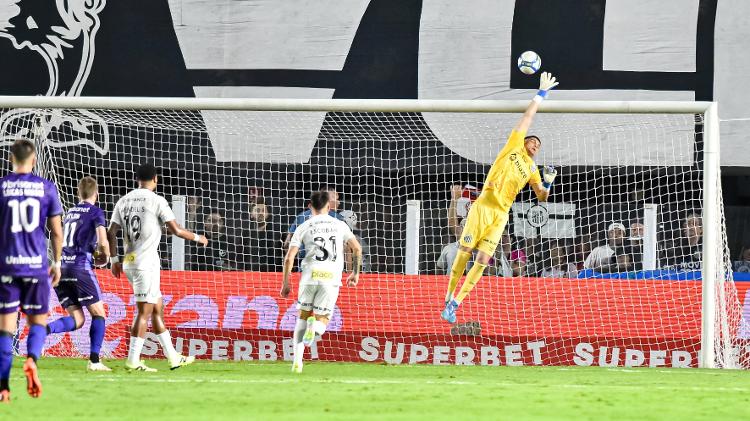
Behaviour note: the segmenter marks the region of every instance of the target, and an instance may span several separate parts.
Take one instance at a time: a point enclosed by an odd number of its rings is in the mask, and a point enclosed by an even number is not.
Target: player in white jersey
[[[298,373],[302,372],[304,348],[312,344],[316,337],[322,336],[332,315],[341,284],[341,279],[344,268],[344,246],[350,247],[352,258],[352,272],[347,279],[348,286],[357,286],[362,260],[362,247],[346,223],[328,215],[329,211],[329,193],[325,191],[317,191],[312,194],[309,206],[313,216],[296,228],[291,240],[289,249],[284,260],[283,282],[281,296],[287,298],[291,291],[289,280],[300,247],[304,246],[306,254],[302,262],[297,304],[299,315],[293,335],[294,353],[292,371]]]
[[[116,204],[108,231],[111,256],[117,256],[117,234],[122,228],[125,245],[125,254],[122,260],[118,257],[111,257],[112,273],[119,279],[123,269],[133,289],[137,306],[137,313],[133,322],[126,368],[139,371],[157,371],[147,366],[139,359],[150,319],[154,331],[172,370],[194,362],[195,356],[186,357],[178,353],[173,346],[170,334],[163,321],[163,303],[160,288],[160,261],[158,253],[158,247],[162,234],[162,227],[165,223],[170,233],[186,240],[191,240],[206,246],[207,241],[206,237],[191,232],[181,227],[175,220],[175,215],[164,198],[154,193],[158,180],[156,168],[151,164],[140,165],[135,173],[140,187],[122,197]]]

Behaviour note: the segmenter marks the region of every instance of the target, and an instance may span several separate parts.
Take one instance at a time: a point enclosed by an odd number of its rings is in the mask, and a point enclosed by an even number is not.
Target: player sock
[[[464,282],[458,294],[455,299],[460,304],[476,285],[482,276],[485,269],[488,266],[477,262],[472,267],[468,273]]]
[[[170,362],[178,358],[178,354],[173,345],[170,333],[167,329],[165,331],[157,335],[156,335],[159,342],[160,343],[166,357]]]
[[[12,333],[5,331],[0,331],[0,390],[9,390],[9,380],[12,363],[13,351],[12,347],[13,335]]]
[[[301,319],[297,319],[293,336],[293,342],[295,346],[302,342],[305,331],[306,331],[307,325],[306,321]]]
[[[145,341],[145,339],[139,337],[131,336],[129,346],[129,350],[127,359],[127,363],[132,366],[137,365],[140,361],[140,357],[141,351]]]
[[[46,330],[48,334],[57,333],[67,332],[72,331],[76,329],[76,324],[74,318],[69,316],[65,316],[58,319],[48,324]]]
[[[302,360],[303,358],[305,346],[303,342],[303,337],[307,327],[306,321],[298,318],[296,323],[294,332],[293,336],[294,352],[293,357],[293,361],[298,362]]]
[[[459,280],[463,275],[465,271],[467,263],[471,257],[471,253],[460,250],[457,253],[453,263],[450,275],[448,289],[446,296],[446,303],[452,299]]]
[[[321,321],[317,320],[313,323],[313,330],[318,337],[322,336],[325,333],[327,325]]]
[[[90,361],[97,364],[100,361],[99,356],[105,333],[105,318],[100,316],[93,316],[90,328]]]
[[[31,324],[29,328],[29,332],[27,338],[27,356],[31,358],[36,362],[41,354],[45,340],[46,336],[46,326],[39,324]]]

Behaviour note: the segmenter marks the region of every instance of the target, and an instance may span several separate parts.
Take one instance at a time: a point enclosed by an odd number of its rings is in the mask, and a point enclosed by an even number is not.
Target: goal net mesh
[[[219,360],[289,360],[295,316],[296,279],[290,299],[279,297],[284,242],[311,192],[326,184],[338,192],[337,212],[354,230],[364,247],[364,274],[357,288],[342,287],[328,331],[305,358],[329,361],[513,365],[697,366],[701,335],[702,231],[718,229],[715,348],[718,367],[748,366],[746,340],[750,330],[743,320],[737,286],[733,283],[719,186],[703,189],[703,122],[702,115],[538,114],[530,132],[543,141],[535,163],[555,166],[559,172],[548,203],[539,203],[528,186],[517,197],[502,241],[484,276],[460,308],[453,327],[440,319],[450,268],[464,217],[520,114],[308,112],[35,109],[5,109],[0,122],[3,149],[20,136],[34,139],[39,147],[38,172],[56,182],[65,209],[75,205],[78,179],[91,174],[100,184],[99,202],[109,218],[117,199],[135,187],[134,170],[139,163],[152,162],[160,169],[158,192],[174,206],[184,226],[210,238],[205,250],[164,236],[160,249],[166,321],[181,352]],[[100,269],[98,275],[108,314],[104,356],[119,359],[127,354],[128,327],[135,310],[129,283]],[[89,321],[80,330],[47,338],[46,355],[87,356]],[[407,251],[407,200],[419,201],[418,249]],[[718,195],[720,220],[712,228],[702,223],[704,193]],[[160,352],[154,337],[149,337],[143,355],[157,357]],[[53,293],[51,320],[65,314]],[[25,350],[23,321],[18,336],[20,351]],[[406,274],[410,259],[417,264],[418,273]]]

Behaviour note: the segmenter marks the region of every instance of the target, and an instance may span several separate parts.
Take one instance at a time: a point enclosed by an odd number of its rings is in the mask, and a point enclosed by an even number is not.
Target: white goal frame
[[[61,109],[179,110],[274,111],[361,112],[439,112],[462,113],[522,113],[528,105],[529,101],[467,100],[327,99],[277,99],[171,98],[149,97],[52,97],[0,96],[0,108],[45,109]],[[718,199],[720,178],[720,132],[717,102],[692,101],[570,101],[560,100],[543,102],[538,111],[543,113],[636,114],[700,114],[704,115],[703,150],[703,225],[703,233],[701,350],[699,356],[699,367],[712,368],[716,367],[715,341],[717,337],[716,326],[716,283],[726,281],[718,276],[718,254],[721,238],[718,231],[721,216]],[[729,352],[730,347],[724,346],[724,352]]]

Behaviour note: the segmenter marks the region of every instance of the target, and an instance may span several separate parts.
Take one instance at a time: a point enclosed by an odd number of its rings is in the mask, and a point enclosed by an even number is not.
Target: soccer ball
[[[107,255],[98,249],[93,253],[94,260],[94,264],[95,266],[100,268],[105,267],[108,263]]]
[[[530,75],[536,73],[540,69],[541,65],[541,59],[539,55],[533,51],[525,51],[519,56],[518,61],[518,67],[521,72],[525,74]]]

